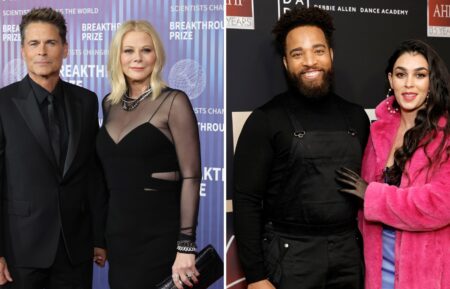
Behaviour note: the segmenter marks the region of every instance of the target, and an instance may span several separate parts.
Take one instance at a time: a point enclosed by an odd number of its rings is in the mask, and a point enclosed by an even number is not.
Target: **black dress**
[[[97,151],[102,163],[109,192],[109,202],[106,234],[109,262],[109,281],[111,289],[147,289],[152,288],[163,279],[171,274],[171,268],[175,259],[177,240],[195,240],[195,232],[198,210],[200,175],[200,158],[197,122],[189,100],[183,92],[167,88],[157,99],[146,98],[136,109],[129,111],[122,110],[121,103],[113,105],[105,98],[103,102],[104,122],[97,139]]]

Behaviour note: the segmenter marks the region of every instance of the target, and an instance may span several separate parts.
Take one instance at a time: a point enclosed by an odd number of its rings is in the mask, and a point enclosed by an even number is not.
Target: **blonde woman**
[[[109,192],[109,210],[107,224],[107,242],[110,266],[109,281],[112,289],[144,289],[153,288],[168,275],[172,274],[175,284],[179,289],[184,284],[191,286],[198,281],[198,272],[195,267],[195,234],[199,201],[200,169],[200,148],[196,118],[189,100],[184,92],[167,87],[160,76],[165,60],[163,45],[156,31],[147,21],[129,21],[122,24],[113,38],[110,49],[108,68],[112,91],[103,100],[104,122],[97,139],[97,149],[102,163]]]

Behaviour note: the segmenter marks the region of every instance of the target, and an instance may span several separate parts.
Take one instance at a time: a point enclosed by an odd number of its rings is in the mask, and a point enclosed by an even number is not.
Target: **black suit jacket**
[[[98,129],[98,101],[94,92],[62,81],[69,134],[68,148],[63,172],[59,169],[52,151],[47,131],[41,115],[27,75],[22,81],[14,83],[0,90],[0,218],[0,255],[6,258],[7,263],[19,267],[45,268],[50,266],[54,260],[61,234],[72,263],[77,264],[93,258],[93,246],[104,247],[104,220],[106,213],[106,198],[95,150],[95,140]]]

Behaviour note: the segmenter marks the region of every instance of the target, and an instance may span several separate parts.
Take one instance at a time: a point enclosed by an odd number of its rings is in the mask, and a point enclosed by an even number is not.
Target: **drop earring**
[[[391,92],[392,90],[393,89],[389,88],[387,94],[386,93],[386,98],[389,98],[391,96]]]
[[[390,112],[388,113],[394,114],[398,112],[399,110],[398,108],[394,108],[393,106],[393,102],[391,105],[391,102],[388,100],[386,101],[387,109]],[[391,95],[392,89],[390,88],[389,87],[386,97],[388,99]]]

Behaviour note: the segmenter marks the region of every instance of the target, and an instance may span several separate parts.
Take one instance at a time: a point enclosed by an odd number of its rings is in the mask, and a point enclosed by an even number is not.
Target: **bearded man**
[[[250,289],[269,288],[289,289],[328,288],[363,288],[363,265],[357,221],[358,200],[338,192],[341,187],[335,180],[335,170],[345,166],[359,173],[363,151],[369,134],[369,119],[361,106],[346,101],[332,91],[333,69],[332,35],[334,28],[331,16],[319,8],[295,8],[282,16],[273,29],[283,60],[289,85],[289,89],[254,111],[245,124],[237,144],[234,163],[234,224],[239,256]]]

